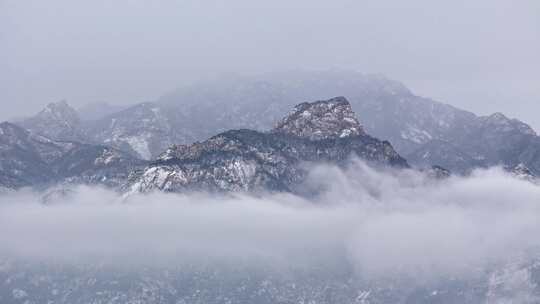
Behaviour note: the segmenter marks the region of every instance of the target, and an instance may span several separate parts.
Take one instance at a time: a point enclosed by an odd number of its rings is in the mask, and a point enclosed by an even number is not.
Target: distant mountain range
[[[302,139],[285,141],[282,133],[260,131],[272,130],[284,115],[298,102],[343,96],[350,102],[340,123],[356,125],[347,138],[359,138],[368,134],[389,142],[412,167],[427,168],[438,166],[459,174],[466,174],[475,168],[499,165],[509,168],[525,167],[532,175],[540,175],[540,138],[530,126],[516,119],[510,119],[500,113],[487,116],[481,116],[441,103],[415,95],[401,83],[378,76],[345,71],[327,71],[323,72],[295,72],[270,74],[258,77],[231,77],[211,80],[183,87],[153,102],[143,103],[120,109],[109,105],[95,106],[79,113],[64,101],[50,104],[35,116],[3,126],[10,137],[28,141],[23,150],[28,152],[11,156],[17,148],[7,138],[2,158],[2,183],[20,186],[44,181],[40,176],[54,176],[56,180],[71,176],[57,167],[60,162],[66,163],[67,155],[73,160],[79,153],[88,158],[86,162],[99,158],[102,153],[114,153],[124,166],[121,171],[127,168],[141,170],[151,159],[156,166],[169,165],[174,161],[163,159],[164,151],[173,152],[176,163],[173,170],[180,170],[179,163],[206,161],[207,151],[226,153],[231,147],[223,147],[224,140],[234,142],[237,150],[254,148],[262,142],[285,146],[304,145],[303,149],[314,149],[312,153],[320,153],[310,142],[318,141],[341,145],[348,140],[339,138],[333,130],[327,130],[331,138],[314,133],[310,117],[300,115],[299,104],[288,118],[299,126],[288,124],[281,120],[281,128],[288,126],[290,134]],[[289,154],[265,146],[266,152],[279,157],[313,160],[326,157]],[[40,141],[48,141],[47,147],[55,145],[58,156],[52,160],[47,160],[41,151]],[[227,188],[203,178],[204,183],[211,183],[213,188]],[[355,148],[343,147],[349,152],[362,150],[359,143]],[[26,157],[16,162],[20,168],[13,164],[16,157]],[[36,165],[27,166],[28,159],[34,160]],[[262,163],[250,163],[258,170]],[[283,171],[271,178],[283,178]],[[331,99],[328,104],[341,100],[346,99]],[[323,153],[345,153],[327,150]],[[235,155],[247,162],[244,155]],[[329,125],[319,125],[319,130],[323,129]],[[231,165],[227,159],[221,165]],[[66,145],[78,147],[74,151]],[[24,181],[24,175],[33,177]],[[254,131],[229,131],[247,129]],[[342,155],[333,160],[343,160]],[[311,109],[312,104],[303,104]],[[185,157],[182,153],[192,153]]]
[[[130,171],[145,163],[122,151],[106,146],[86,144],[72,141],[56,141],[40,135],[35,134],[14,124],[5,122],[0,124],[0,186],[11,189],[18,189],[24,187],[46,187],[60,183],[81,183],[100,184],[113,187],[117,187],[124,183]]]
[[[212,137],[204,142],[187,145],[173,145],[163,152],[156,161],[148,163],[118,149],[101,145],[51,139],[7,122],[0,125],[0,160],[1,184],[6,188],[16,189],[27,186],[44,187],[60,183],[99,184],[137,192],[147,192],[155,189],[178,192],[195,190],[218,191],[294,191],[295,185],[300,184],[306,175],[306,162],[327,162],[337,164],[344,164],[352,155],[356,155],[373,164],[405,168],[409,165],[392,147],[388,142],[379,140],[366,134],[356,118],[349,102],[343,96],[329,100],[298,104],[292,113],[283,118],[276,127],[269,132],[263,132],[245,129],[228,131]],[[37,117],[55,118],[62,117],[53,110],[62,109],[59,113],[73,113],[64,102],[50,106]],[[50,137],[65,134],[62,128],[51,128],[46,131]],[[50,125],[71,127],[75,124],[56,122]],[[32,123],[38,119],[32,117]]]

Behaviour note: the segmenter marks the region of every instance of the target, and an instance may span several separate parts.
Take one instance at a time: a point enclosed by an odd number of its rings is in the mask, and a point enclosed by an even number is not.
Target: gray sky
[[[36,112],[46,103],[64,99],[77,106],[90,102],[132,103],[154,99],[186,81],[223,72],[249,73],[268,72],[285,69],[313,69],[346,68],[373,73],[381,73],[405,83],[419,95],[426,96],[483,114],[500,111],[528,122],[540,131],[540,0],[459,0],[447,1],[425,0],[392,1],[384,0],[280,0],[264,1],[242,0],[162,0],[158,1],[128,0],[101,0],[83,1],[61,0],[0,0],[0,119]]]

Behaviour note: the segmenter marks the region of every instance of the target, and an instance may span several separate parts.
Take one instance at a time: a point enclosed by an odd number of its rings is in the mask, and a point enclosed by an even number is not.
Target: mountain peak
[[[530,135],[537,136],[537,133],[527,124],[516,119],[512,119],[499,112],[497,112],[489,116],[481,117],[486,124],[492,127],[496,127],[498,131],[509,131],[516,130],[521,133]]]
[[[301,103],[294,107],[293,111],[279,122],[272,132],[292,135],[300,137],[305,137],[314,140],[361,135],[365,134],[362,127],[356,118],[349,102],[345,97],[336,97],[328,100]]]
[[[57,118],[74,119],[78,119],[78,112],[65,101],[65,100],[61,100],[61,101],[49,103],[37,116],[47,116],[52,115]]]
[[[81,121],[78,112],[73,108],[64,100],[58,102],[50,103],[36,115],[21,122],[22,126],[36,134],[42,135],[57,140],[69,140],[82,141],[84,137],[81,130]]]
[[[0,142],[2,136],[12,136],[15,134],[21,134],[27,131],[21,128],[16,125],[9,122],[1,122],[0,125]]]
[[[491,119],[498,120],[508,120],[508,118],[503,113],[499,112],[496,112],[492,114],[488,117]]]
[[[512,124],[512,120],[502,113],[501,112],[497,112],[492,114],[491,115],[482,117],[483,121],[489,125],[502,126],[506,125],[509,126]]]

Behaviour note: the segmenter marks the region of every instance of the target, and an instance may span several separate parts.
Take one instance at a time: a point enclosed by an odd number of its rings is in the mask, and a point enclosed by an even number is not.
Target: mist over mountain
[[[351,71],[333,70],[329,71],[296,71],[266,74],[259,76],[218,78],[182,87],[152,102],[138,104],[94,121],[87,122],[76,131],[70,130],[70,124],[64,123],[68,117],[56,122],[36,116],[28,121],[37,121],[59,134],[69,134],[62,139],[69,140],[72,133],[85,134],[84,141],[111,146],[143,159],[154,159],[172,145],[205,140],[218,133],[231,129],[269,130],[292,107],[302,101],[311,101],[345,95],[367,133],[392,143],[396,150],[413,165],[423,168],[438,165],[460,174],[465,174],[476,168],[485,168],[497,165],[513,167],[523,163],[536,174],[540,174],[540,140],[536,133],[529,125],[516,119],[511,119],[500,113],[487,116],[481,116],[414,94],[401,83],[376,75],[368,75]],[[62,130],[57,126],[66,126]]]
[[[88,1],[53,0],[43,1],[0,0],[0,304],[540,304],[540,119],[540,0],[479,0],[471,1],[383,0],[218,0],[146,1],[142,0]]]
[[[67,0],[33,1],[3,0],[0,4],[0,43],[3,47],[0,59],[0,99],[3,104],[0,120],[35,112],[49,102],[66,99],[77,109],[88,102],[105,101],[124,105],[153,100],[157,96],[179,85],[221,73],[260,73],[291,69],[318,69],[341,68],[382,74],[405,83],[417,93],[484,115],[499,111],[530,123],[540,129],[540,121],[537,116],[540,102],[538,54],[540,50],[540,5],[537,0],[478,0],[474,2],[410,0],[406,4],[390,0],[279,0],[261,3],[248,0],[214,1],[202,3],[196,0],[147,2],[138,0],[124,0],[81,3]],[[290,106],[300,102],[326,99],[336,96],[352,97],[343,92],[337,92],[332,95],[296,100]]]
[[[0,303],[14,303],[427,303],[537,303],[540,298],[540,243],[536,241],[539,225],[538,135],[527,124],[499,113],[483,117],[416,95],[399,83],[380,76],[340,71],[292,73],[220,79],[183,87],[153,102],[141,103],[107,114],[114,107],[105,107],[94,120],[81,117],[95,114],[77,111],[65,102],[52,103],[36,115],[16,122],[0,124],[0,232],[0,237]],[[339,91],[348,97],[333,97]],[[303,101],[314,96],[332,96]]]
[[[82,186],[43,205],[39,192],[17,191],[0,197],[0,231],[11,231],[0,235],[0,299],[5,303],[35,302],[78,303],[99,302],[144,303],[176,303],[180,302],[221,303],[228,301],[239,303],[296,303],[300,301],[323,303],[498,303],[537,303],[540,296],[538,221],[540,187],[525,180],[517,179],[500,168],[476,171],[471,176],[436,179],[414,170],[397,168],[382,170],[355,159],[346,167],[320,165],[312,167],[307,174],[306,186],[317,191],[308,199],[295,195],[280,193],[258,195],[236,194],[227,196],[205,193],[175,194],[159,192],[126,196],[97,187]]]

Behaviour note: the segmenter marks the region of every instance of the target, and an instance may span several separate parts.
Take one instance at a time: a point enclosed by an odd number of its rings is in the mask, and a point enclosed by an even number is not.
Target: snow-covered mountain
[[[422,166],[437,164],[450,169],[455,172],[465,173],[476,167],[487,167],[497,165],[513,167],[520,163],[524,163],[537,173],[540,169],[540,159],[538,154],[540,147],[540,139],[531,127],[515,119],[510,119],[502,114],[498,113],[489,116],[481,117],[456,109],[452,109],[442,117],[424,114],[429,113],[417,107],[407,107],[388,101],[392,105],[398,107],[387,120],[400,122],[400,128],[407,130],[398,133],[391,130],[387,131],[387,138],[396,143],[397,149],[402,152],[412,164]],[[447,106],[434,103],[429,107],[434,111],[439,111]],[[427,121],[430,125],[436,122],[439,127],[429,127],[423,126]],[[370,113],[369,109],[363,113]]]
[[[299,102],[317,100],[350,94],[351,88],[363,92],[364,96],[376,96],[386,89],[395,92],[407,91],[401,84],[376,76],[372,76],[356,73],[336,73],[300,73],[297,80],[290,75],[273,75],[267,78],[257,78],[235,77],[220,78],[185,86],[151,103],[138,104],[90,124],[88,133],[94,140],[136,153],[137,156],[147,159],[156,157],[169,146],[175,144],[187,144],[206,139],[220,132],[232,129],[268,130],[290,109]],[[308,83],[301,82],[304,77]]]
[[[142,103],[87,124],[87,132],[91,141],[97,142],[117,148],[144,159],[150,159],[161,153],[169,146],[177,142],[185,142],[193,140],[182,130],[177,129],[174,123],[172,115],[176,115],[177,113],[164,108],[152,103]]]
[[[349,102],[341,96],[330,100],[299,104],[269,132],[244,129],[226,131],[201,142],[188,145],[173,145],[163,150],[158,159],[140,171],[145,162],[131,156],[127,152],[108,146],[70,141],[53,140],[10,123],[2,123],[0,140],[2,151],[0,162],[0,182],[6,188],[18,189],[25,186],[42,187],[63,183],[103,184],[111,187],[128,186],[131,191],[146,192],[156,189],[167,191],[205,190],[216,191],[249,191],[266,190],[293,191],[295,186],[301,183],[307,172],[306,163],[315,162],[345,163],[351,155],[356,155],[372,163],[400,167],[408,167],[407,162],[394,150],[389,142],[379,140],[366,134],[356,118]],[[131,111],[120,122],[122,126],[128,125],[126,121],[130,119],[131,131],[145,130],[149,141],[161,138],[162,132],[173,134],[175,130],[167,122],[167,117],[151,104],[140,104],[135,112]],[[148,157],[152,152],[146,142],[130,142],[132,138],[119,136],[114,142],[103,140],[106,144],[114,145],[126,139],[128,147],[120,146],[133,153],[138,152]],[[167,145],[167,140],[151,145],[155,149]],[[140,149],[134,151],[127,149],[133,146]],[[154,120],[147,120],[148,115],[153,115]],[[133,140],[141,140],[134,135]]]
[[[267,83],[255,83],[229,82],[223,83],[217,82],[199,84],[184,88],[155,102],[138,104],[89,124],[87,131],[93,141],[103,143],[130,152],[143,159],[152,159],[156,157],[173,144],[188,144],[206,139],[216,134],[227,130],[244,128],[258,130],[267,130],[285,113],[295,104],[298,103],[298,99],[288,101],[279,94],[280,88],[271,86],[267,88]]]
[[[51,139],[67,141],[85,141],[86,139],[79,113],[65,101],[61,101],[54,103],[50,103],[41,111],[34,116],[31,117],[18,122],[21,126],[31,131],[36,134],[42,135]]]
[[[308,138],[311,140],[318,140],[338,137],[341,138],[352,136],[366,135],[357,119],[348,101],[343,97],[338,97],[325,101],[320,101],[312,103],[304,103],[297,105],[289,115],[282,119],[271,132],[286,134]]]
[[[0,164],[0,183],[5,187],[13,189],[33,184],[46,182],[49,177],[53,174],[51,169],[47,164],[60,157],[63,152],[70,147],[62,145],[54,145],[51,140],[44,137],[30,134],[29,132],[17,126],[10,123],[5,122],[0,124],[0,151],[1,155]]]
[[[379,140],[364,133],[348,102],[343,96],[329,100],[298,104],[291,113],[280,121],[276,127],[269,132],[262,132],[244,129],[228,131],[217,135],[203,142],[189,145],[172,146],[155,161],[131,179],[130,192],[148,192],[156,189],[165,191],[180,192],[188,190],[232,191],[259,191],[263,190],[294,191],[295,186],[300,185],[307,172],[305,166],[307,162],[328,162],[343,165],[351,155],[356,155],[367,161],[377,164],[405,168],[409,165],[392,147],[388,142]]]
[[[145,159],[154,158],[171,144],[187,144],[205,139],[224,130],[246,128],[256,130],[268,130],[289,109],[300,101],[308,101],[344,95],[350,102],[366,132],[391,142],[399,153],[409,160],[411,164],[422,167],[438,165],[460,173],[467,173],[473,168],[495,165],[512,166],[523,163],[536,173],[540,174],[540,140],[533,129],[524,123],[498,113],[484,117],[426,98],[415,95],[401,83],[379,76],[346,71],[327,71],[323,72],[294,72],[270,74],[257,77],[236,77],[220,78],[182,87],[152,103],[139,104],[95,122],[89,132],[95,141],[133,152]]]
[[[100,184],[110,186],[118,186],[125,181],[130,171],[143,163],[124,152],[113,148],[97,145],[84,144],[76,142],[52,140],[44,136],[35,134],[14,124],[5,122],[0,124],[0,185],[6,188],[15,189],[28,186],[35,187],[46,186],[61,182]]]
[[[68,140],[83,134],[83,141],[107,145],[127,152],[139,158],[154,159],[171,145],[191,143],[204,140],[218,133],[233,129],[268,130],[292,107],[299,102],[317,100],[339,96],[346,96],[367,133],[390,142],[401,155],[408,159],[411,165],[422,167],[438,165],[458,173],[468,173],[472,168],[500,165],[511,168],[523,162],[535,174],[540,174],[540,138],[530,126],[518,120],[509,118],[500,113],[487,116],[478,116],[470,112],[426,98],[415,95],[401,83],[379,76],[347,71],[322,71],[318,72],[293,72],[269,74],[255,77],[224,77],[184,86],[154,102],[138,104],[94,121],[85,122],[82,130],[70,127],[77,124],[55,123],[46,128],[51,137]],[[33,121],[46,121],[38,125],[49,125],[50,119],[42,119],[40,114]],[[43,128],[31,127],[36,133]],[[56,126],[64,126],[65,130],[60,129]]]

